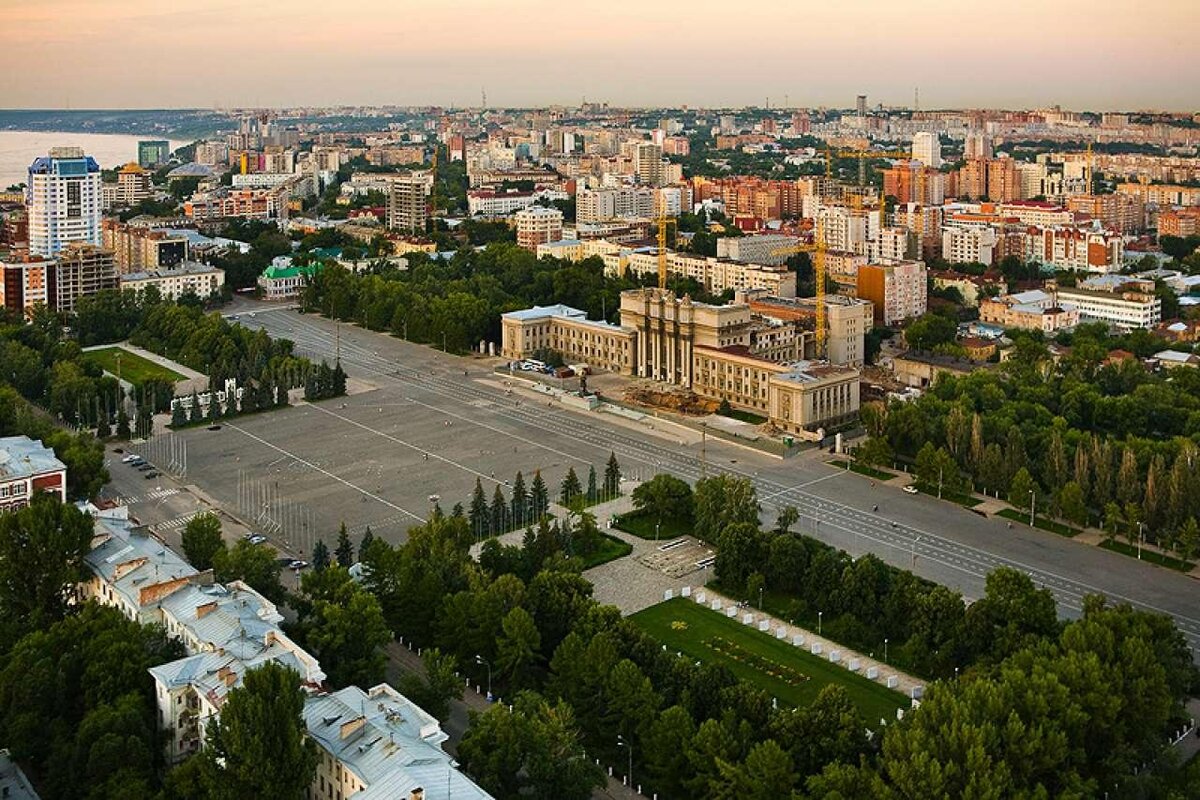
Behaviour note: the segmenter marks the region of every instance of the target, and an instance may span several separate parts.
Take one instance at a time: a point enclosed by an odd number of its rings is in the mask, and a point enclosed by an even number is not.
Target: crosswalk
[[[145,495],[145,499],[150,500],[156,500],[171,496],[180,492],[178,488],[169,488],[160,488],[150,491]]]
[[[206,513],[206,510],[202,509],[162,522],[150,525],[155,531],[177,530],[186,526],[188,522],[196,517]]]

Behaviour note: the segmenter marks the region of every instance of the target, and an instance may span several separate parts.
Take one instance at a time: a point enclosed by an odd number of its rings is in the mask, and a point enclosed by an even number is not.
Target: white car
[[[135,454],[127,455],[121,459],[122,463],[130,463],[141,460],[141,457]]]
[[[248,541],[252,544],[256,545],[265,543],[267,541],[266,537],[258,534],[248,537]]]
[[[915,486],[910,484],[902,488],[905,493],[913,495],[918,494],[918,490]]]

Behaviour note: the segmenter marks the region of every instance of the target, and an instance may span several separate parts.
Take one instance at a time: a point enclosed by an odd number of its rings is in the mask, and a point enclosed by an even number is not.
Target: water
[[[95,158],[102,168],[113,168],[137,160],[137,144],[139,140],[163,138],[156,136],[138,136],[106,134],[39,132],[0,131],[0,190],[14,184],[26,182],[28,167],[36,157],[47,155],[50,147],[69,146],[83,147],[85,153]],[[170,140],[172,149],[188,142]]]

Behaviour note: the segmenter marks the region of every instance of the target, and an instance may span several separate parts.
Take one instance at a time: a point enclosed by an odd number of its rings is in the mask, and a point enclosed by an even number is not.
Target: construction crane
[[[668,218],[666,212],[666,202],[661,192],[659,192],[657,206],[658,206],[656,219],[657,231],[657,250],[658,286],[660,290],[666,288],[668,269],[667,251],[666,247]]]
[[[907,151],[861,150],[836,151],[837,158],[855,158],[859,159],[858,176],[858,186],[866,186],[866,161],[874,159],[910,158],[911,154]]]
[[[810,252],[816,254],[812,261],[814,273],[815,335],[817,359],[823,359],[825,352],[826,331],[825,322],[825,258],[826,246],[823,223],[818,219],[815,241],[813,244],[796,244],[773,249],[769,254],[773,256],[789,256],[804,252]]]

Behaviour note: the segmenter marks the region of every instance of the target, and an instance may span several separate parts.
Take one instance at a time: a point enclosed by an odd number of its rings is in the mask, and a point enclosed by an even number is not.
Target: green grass
[[[873,724],[880,718],[894,721],[896,708],[907,708],[910,704],[903,695],[827,661],[825,656],[814,656],[805,648],[793,646],[789,640],[781,640],[697,604],[692,599],[676,598],[645,609],[630,617],[633,622],[666,645],[669,650],[676,650],[698,660],[724,664],[739,677],[777,697],[781,703],[793,706],[807,706],[827,684],[835,684],[843,686],[868,723]],[[677,629],[673,623],[683,623],[687,628]]]
[[[692,525],[690,521],[673,518],[664,518],[656,535],[657,518],[650,515],[645,515],[638,512],[629,512],[619,516],[614,523],[615,528],[647,540],[668,540],[692,533]]]
[[[848,470],[881,481],[886,481],[896,477],[894,474],[881,471],[870,466],[856,462],[851,462]],[[845,470],[847,466],[846,460],[838,460],[836,459],[825,462],[830,465]]]
[[[136,386],[149,379],[163,379],[173,383],[185,380],[185,376],[119,347],[108,347],[84,353],[84,357],[101,367],[105,371],[115,376],[118,372],[117,355],[120,354],[120,374],[122,379]]]
[[[1080,530],[1064,524],[1035,515],[1034,527],[1068,538],[1072,538],[1080,533]],[[1002,509],[996,515],[1028,525],[1029,514],[1013,509]]]
[[[1143,548],[1140,560],[1182,572],[1189,572],[1195,567],[1194,563],[1189,562],[1159,553],[1155,551]],[[1099,545],[1104,549],[1123,554],[1134,558],[1138,558],[1137,547],[1115,540],[1106,540]]]
[[[605,534],[600,548],[590,555],[581,557],[585,571],[592,568],[625,556],[632,552],[632,545],[613,536]]]
[[[943,489],[940,499],[948,501],[957,504],[966,508],[973,508],[981,504],[983,500],[967,495],[948,491]],[[927,486],[919,482],[914,482],[913,485],[921,492],[937,498],[938,494],[937,486]]]

